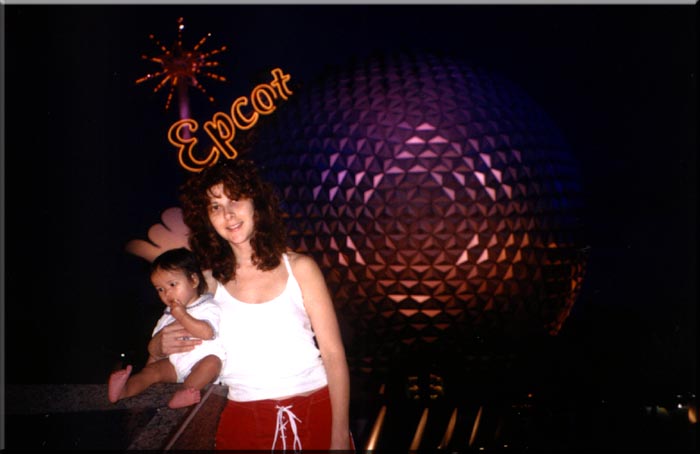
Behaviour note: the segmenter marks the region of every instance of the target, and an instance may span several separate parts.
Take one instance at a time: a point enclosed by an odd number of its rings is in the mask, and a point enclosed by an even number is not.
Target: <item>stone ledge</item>
[[[4,390],[5,418],[8,429],[5,442],[8,449],[36,447],[54,449],[97,449],[162,450],[167,449],[207,450],[213,448],[215,430],[219,415],[226,401],[226,386],[213,385],[203,391],[203,400],[196,406],[179,409],[171,409],[166,406],[171,396],[178,388],[178,384],[161,384],[153,385],[139,395],[113,404],[107,400],[107,384],[92,384],[60,385],[6,385]],[[45,429],[48,424],[56,427],[40,433],[32,429],[39,425]],[[94,438],[96,432],[105,434],[99,441],[99,446],[89,445],[98,443]],[[88,431],[92,432],[93,438],[86,436]],[[114,440],[104,440],[109,436]]]

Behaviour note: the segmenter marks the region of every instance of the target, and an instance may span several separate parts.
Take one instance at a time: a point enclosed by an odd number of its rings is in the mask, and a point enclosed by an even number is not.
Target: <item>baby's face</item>
[[[176,304],[186,306],[195,300],[198,296],[197,291],[198,282],[196,276],[188,277],[184,272],[175,270],[165,270],[158,268],[151,276],[151,281],[161,300],[170,307]]]

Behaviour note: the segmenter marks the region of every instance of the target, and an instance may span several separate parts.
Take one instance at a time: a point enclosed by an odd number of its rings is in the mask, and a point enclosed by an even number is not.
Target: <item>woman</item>
[[[346,358],[332,301],[321,271],[313,259],[287,250],[285,228],[273,186],[261,179],[254,165],[248,161],[239,159],[220,163],[192,176],[182,188],[183,215],[190,232],[189,242],[203,268],[211,271],[209,287],[222,309],[220,335],[226,348],[227,360],[220,379],[228,388],[228,402],[221,416],[216,437],[216,449],[287,449],[342,450],[353,449],[349,429],[349,376]],[[178,324],[172,324],[151,340],[149,351],[157,357],[193,349],[199,342]]]

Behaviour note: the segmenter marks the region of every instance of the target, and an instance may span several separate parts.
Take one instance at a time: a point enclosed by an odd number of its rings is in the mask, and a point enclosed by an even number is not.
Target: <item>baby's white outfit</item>
[[[205,293],[193,303],[186,307],[187,312],[194,318],[208,322],[212,327],[214,331],[214,337],[210,340],[205,340],[192,351],[172,354],[169,356],[169,360],[176,370],[178,383],[182,383],[190,373],[193,366],[200,360],[209,355],[214,355],[220,358],[222,362],[222,368],[225,363],[226,353],[222,341],[219,335],[219,327],[221,316],[221,309],[217,303],[213,300],[213,295],[209,293]],[[170,308],[166,308],[164,313],[158,321],[151,336],[155,336],[161,329],[177,320],[171,315]]]

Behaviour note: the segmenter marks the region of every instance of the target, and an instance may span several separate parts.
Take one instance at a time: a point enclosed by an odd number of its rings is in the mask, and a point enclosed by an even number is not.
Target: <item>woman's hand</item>
[[[354,451],[354,447],[350,440],[350,434],[347,430],[338,436],[332,434],[331,446],[330,449],[334,451]]]
[[[202,343],[201,339],[194,338],[179,322],[173,322],[173,323],[165,327],[161,330],[160,349],[164,356],[168,356],[172,354],[192,351],[196,346]]]

